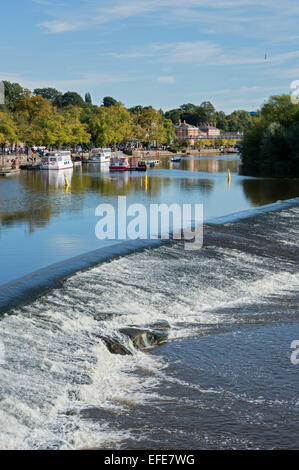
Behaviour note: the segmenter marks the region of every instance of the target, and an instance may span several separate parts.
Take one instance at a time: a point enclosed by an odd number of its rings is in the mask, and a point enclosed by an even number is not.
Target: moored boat
[[[109,163],[112,156],[110,148],[95,148],[91,150],[88,160],[88,162],[93,163]]]
[[[51,152],[47,154],[47,155],[43,157],[40,165],[40,169],[43,170],[61,170],[69,169],[73,168],[73,163],[71,157],[71,152],[69,151],[58,151],[56,152]]]
[[[110,160],[109,170],[112,171],[125,171],[129,170],[129,165],[128,158],[123,156],[123,153],[121,152],[116,152],[116,154],[113,158],[112,156]]]
[[[181,161],[181,157],[177,155],[178,156],[174,156],[171,160],[173,162],[180,162]]]

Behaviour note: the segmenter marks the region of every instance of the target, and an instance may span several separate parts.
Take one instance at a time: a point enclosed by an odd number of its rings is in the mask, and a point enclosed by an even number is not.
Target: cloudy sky
[[[293,0],[217,0],[209,2],[202,0],[11,0],[1,4],[0,80],[17,81],[31,89],[44,86],[52,86],[64,91],[73,90],[83,94],[87,91],[91,92],[94,103],[100,104],[104,96],[109,95],[124,102],[126,106],[153,104],[156,108],[170,109],[189,102],[197,104],[210,99],[217,109],[229,112],[235,109],[255,110],[272,94],[289,93],[292,80],[299,80],[299,4]]]

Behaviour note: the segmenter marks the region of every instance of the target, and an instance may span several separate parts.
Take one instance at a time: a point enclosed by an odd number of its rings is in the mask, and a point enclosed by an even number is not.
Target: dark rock
[[[101,340],[103,341],[110,352],[110,353],[114,354],[125,355],[132,355],[132,352],[119,342],[118,340],[101,336]]]
[[[158,345],[163,343],[167,341],[168,337],[168,332],[166,328],[162,329],[158,329],[153,330],[147,329],[141,329],[134,327],[130,327],[126,328],[122,328],[119,332],[130,338],[135,348],[140,349],[145,349],[150,347],[154,345]]]
[[[152,324],[148,325],[148,328],[156,330],[163,329],[169,329],[171,328],[169,322],[165,320],[160,320]]]

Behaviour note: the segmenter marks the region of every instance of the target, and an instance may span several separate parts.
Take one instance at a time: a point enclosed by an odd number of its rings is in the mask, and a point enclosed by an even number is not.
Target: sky
[[[166,110],[178,107],[184,103],[199,104],[204,101],[210,100],[217,109],[229,113],[236,109],[256,110],[273,94],[290,93],[292,81],[299,80],[299,3],[292,0],[176,0],[12,0],[1,3],[0,56],[0,80],[15,81],[32,90],[38,87],[54,87],[62,91],[76,91],[83,96],[87,92],[91,93],[94,104],[101,104],[104,96],[111,96],[130,107],[136,105],[149,105]]]

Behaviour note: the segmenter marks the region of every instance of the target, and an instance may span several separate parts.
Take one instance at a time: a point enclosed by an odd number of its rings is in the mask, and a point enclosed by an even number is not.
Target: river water
[[[94,167],[72,172],[69,176],[72,188],[66,193],[62,176],[25,172],[16,178],[0,180],[1,208],[1,257],[2,311],[0,335],[0,448],[28,449],[99,448],[142,449],[298,448],[298,366],[291,362],[291,341],[299,340],[298,313],[298,229],[299,200],[277,204],[265,212],[264,205],[299,197],[298,181],[245,178],[238,175],[238,157],[184,159],[177,167],[165,159],[161,169],[149,171],[147,184],[141,174],[111,175]],[[109,241],[98,241],[94,234],[96,206],[103,201],[116,204],[117,195],[127,195],[128,201],[149,202],[203,202],[205,220],[204,247],[197,251],[186,251],[181,241],[151,246],[119,256]],[[171,324],[167,344],[144,351],[137,350],[118,329],[133,326],[143,328],[161,319]],[[48,265],[58,278],[66,260],[77,256],[73,274],[60,283],[29,297],[25,294],[33,272],[39,270],[37,277],[47,281]],[[131,356],[112,355],[99,338],[103,335],[116,338],[129,348]],[[9,308],[4,295],[12,286],[23,293],[20,303]],[[106,260],[100,263],[89,257],[88,253],[106,252]],[[227,184],[227,168],[232,172],[231,186]],[[249,219],[238,212],[251,209]]]

